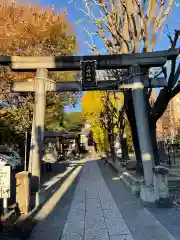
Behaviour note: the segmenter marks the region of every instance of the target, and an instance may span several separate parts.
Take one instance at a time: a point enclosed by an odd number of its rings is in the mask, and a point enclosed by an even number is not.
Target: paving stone
[[[115,205],[114,201],[111,200],[113,199],[106,199],[102,198],[100,199],[101,205],[103,210],[107,210],[116,211],[112,209],[116,208],[115,207]]]
[[[116,212],[111,212],[109,209],[108,211],[104,210],[104,214],[105,220],[109,235],[111,235],[109,236],[113,235],[130,234],[130,232],[127,226],[127,225],[124,220],[120,214]]]
[[[85,229],[92,229],[96,227],[104,229],[106,228],[105,219],[104,221],[103,213],[102,215],[92,214],[85,218]]]
[[[63,235],[60,239],[61,240],[84,240],[83,235],[73,234],[72,235],[68,234],[67,235]]]
[[[79,221],[83,221],[84,219],[85,214],[85,210],[80,210],[76,209],[78,210],[71,210],[68,215],[67,220],[70,222]]]
[[[83,235],[84,229],[84,221],[74,221],[76,222],[72,221],[74,222],[66,222],[63,232],[63,235],[68,235],[68,234],[72,235],[74,234]]]
[[[95,199],[99,199],[99,195],[97,191],[97,190],[92,189],[87,191],[86,192],[86,198],[89,198],[92,199],[90,198]]]
[[[119,235],[117,236],[110,236],[109,240],[133,240],[135,239],[131,236],[133,235]]]
[[[120,221],[113,219],[110,217],[108,220],[107,217],[105,221],[106,221],[107,228],[110,236],[115,235],[125,234],[129,234],[130,233],[128,228],[124,221],[122,220]]]
[[[98,194],[99,192],[99,197],[102,199],[110,199],[108,200],[112,199],[112,197],[108,189],[106,188],[105,188],[104,184],[101,188],[101,186],[97,186]]]
[[[97,186],[98,192],[100,197],[107,198],[112,198],[112,197],[109,191],[107,190],[109,189],[105,189],[102,187],[101,186],[99,190]]]
[[[102,228],[102,229],[97,227],[96,228],[90,229],[86,229],[85,232],[84,240],[109,240],[109,236],[107,230]]]
[[[101,208],[101,204],[100,199],[96,199],[95,197],[95,199],[91,198],[92,199],[87,198],[86,201],[86,210],[89,211],[87,210],[92,210],[96,208]]]
[[[78,209],[76,208],[81,209],[85,209],[85,203],[86,203],[85,199],[76,199],[78,198],[74,199],[71,205],[72,210],[73,209]]]
[[[73,204],[71,207],[70,212],[69,210],[69,214],[76,212],[78,213],[79,212],[84,212],[85,210],[85,204],[80,205],[82,204],[76,204],[78,205]]]
[[[85,198],[85,193],[86,195],[85,190],[81,191],[76,191],[76,194],[74,198],[72,199],[78,201],[86,199]]]
[[[101,218],[104,218],[103,212],[101,208],[91,208],[93,209],[88,209],[90,210],[86,211],[86,215],[85,219]]]
[[[73,199],[79,199],[77,200],[81,199],[85,199],[85,193],[86,195],[85,189],[76,189],[75,194]]]

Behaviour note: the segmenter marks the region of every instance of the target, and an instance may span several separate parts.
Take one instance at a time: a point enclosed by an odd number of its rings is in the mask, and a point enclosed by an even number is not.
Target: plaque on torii
[[[94,59],[94,61],[81,61],[81,80],[82,88],[89,88],[97,86],[96,73],[96,69],[97,63]]]

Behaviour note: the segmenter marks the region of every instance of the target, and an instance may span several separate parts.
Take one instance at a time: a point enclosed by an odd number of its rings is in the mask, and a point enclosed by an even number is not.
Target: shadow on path
[[[56,193],[61,187],[61,186],[68,178],[79,166],[83,166],[85,164],[79,163],[78,163],[73,166],[71,170],[49,189],[48,190],[45,197],[46,199],[43,204],[42,204],[36,209],[26,218],[26,216],[22,216],[21,220],[16,223],[15,225],[5,228],[2,237],[0,234],[0,239],[3,240],[12,239],[25,240],[29,238],[31,234],[32,231],[37,224],[39,224],[39,220],[44,226],[46,226],[51,218],[54,219],[58,212],[59,216],[58,217],[60,224],[59,229],[59,233],[60,235],[62,230],[63,231],[64,226],[71,203],[73,196],[74,191],[79,177],[79,175],[76,177],[68,189],[54,208],[46,218],[40,220],[35,219],[35,216],[40,212],[43,207]]]

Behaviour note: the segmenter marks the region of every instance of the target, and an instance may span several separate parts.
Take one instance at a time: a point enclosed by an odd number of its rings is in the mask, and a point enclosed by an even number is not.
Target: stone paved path
[[[65,183],[60,188],[59,192],[56,193],[56,197],[49,202],[51,207],[45,205],[42,212],[37,218],[39,220],[29,240],[98,240],[149,240],[153,239],[158,240],[178,240],[179,238],[175,238],[140,204],[130,196],[128,191],[119,180],[115,178],[113,179],[111,174],[113,174],[109,168],[104,166],[101,160],[99,165],[96,161],[87,161],[83,167],[81,166],[72,174],[76,175],[80,174],[79,180],[74,191],[73,198],[67,211],[67,205],[64,209],[58,202],[58,199],[63,192],[67,191],[69,183]],[[44,214],[48,215],[48,211],[52,212],[52,205],[54,206],[53,215],[52,213],[43,220]],[[61,218],[65,210],[65,218]],[[55,204],[55,199],[56,198],[57,204]],[[80,168],[83,170],[80,172]]]
[[[95,160],[92,162],[88,162],[83,169],[80,180],[77,186],[74,197],[61,238],[61,240],[90,240],[94,239],[101,240],[134,240],[122,216],[118,210],[114,201],[106,185]]]

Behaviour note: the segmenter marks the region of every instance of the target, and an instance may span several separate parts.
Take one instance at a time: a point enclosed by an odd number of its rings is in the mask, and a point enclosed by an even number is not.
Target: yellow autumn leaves
[[[101,152],[106,152],[108,148],[107,130],[103,125],[102,123],[104,115],[106,114],[107,94],[105,91],[89,91],[91,92],[86,92],[82,99],[82,111],[84,119],[89,121],[88,122],[90,123],[92,132],[93,132],[93,137],[97,145],[98,151]],[[109,98],[110,108],[114,113],[114,109],[119,109],[124,103],[124,98],[123,93],[118,93],[110,92],[109,94]],[[113,114],[113,123],[115,123],[118,119],[118,112],[117,110],[117,114]],[[114,127],[114,132],[118,131],[117,127]]]
[[[76,35],[72,25],[68,20],[67,15],[65,10],[57,12],[53,8],[45,7],[44,5],[36,4],[24,3],[24,1],[17,1],[13,4],[11,0],[1,0],[0,5],[0,55],[21,56],[45,56],[68,55],[73,55],[77,49]],[[0,109],[0,117],[8,126],[9,124],[15,133],[23,132],[30,128],[32,117],[33,99],[29,95],[30,101],[27,97],[23,97],[23,102],[26,102],[26,108],[23,104],[18,104],[18,108],[14,109],[9,107],[7,115],[7,109]],[[53,120],[53,127],[59,124],[60,120],[57,115],[57,111],[62,113],[64,111],[62,105],[76,102],[79,93],[67,93],[65,92],[56,94],[48,92],[46,98],[47,105],[46,106],[46,117]],[[30,78],[33,79],[36,73],[31,72],[13,72],[10,68],[1,66],[0,77],[0,99],[8,102],[10,98],[7,99],[6,94],[10,92],[9,86],[16,81],[25,81]],[[56,81],[62,80],[72,80],[75,76],[75,72],[49,72],[47,77]],[[21,102],[22,98],[15,101],[17,102]],[[49,104],[52,100],[54,104]],[[52,105],[55,107],[52,109]]]

